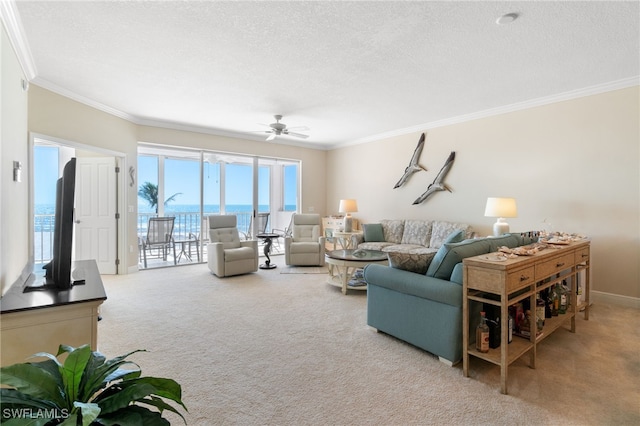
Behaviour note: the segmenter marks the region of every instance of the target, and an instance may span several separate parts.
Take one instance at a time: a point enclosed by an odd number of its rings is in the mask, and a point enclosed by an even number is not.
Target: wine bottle
[[[553,288],[550,293],[551,295],[551,310],[552,316],[558,316],[559,309],[560,299],[557,288],[557,283]]]
[[[567,310],[568,302],[567,292],[563,286],[559,284],[557,285],[559,296],[559,311],[558,309],[559,314],[566,314]]]
[[[545,321],[545,303],[540,296],[539,292],[537,295],[536,304],[536,321],[537,329],[538,331],[542,331]]]
[[[478,325],[476,329],[476,349],[480,352],[485,353],[489,351],[489,328],[486,323],[486,315],[484,311],[481,314],[481,321]]]

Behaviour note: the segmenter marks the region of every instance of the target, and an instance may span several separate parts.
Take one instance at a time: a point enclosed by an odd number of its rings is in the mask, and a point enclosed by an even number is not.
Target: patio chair
[[[325,237],[321,235],[321,220],[319,214],[294,214],[292,217],[291,236],[285,237],[285,265],[325,266]]]
[[[266,212],[258,212],[255,218],[257,225],[257,234],[266,232],[269,223],[270,213]],[[257,239],[253,232],[253,217],[252,215],[247,232],[242,232],[245,240]]]
[[[146,237],[141,238],[141,242],[143,257],[144,268],[147,268],[147,252],[155,248],[162,251],[162,257],[165,262],[167,259],[167,253],[168,249],[173,248],[173,253],[174,265],[177,264],[176,260],[175,243],[173,237],[173,233],[175,217],[153,217],[149,219],[147,233]]]
[[[257,240],[241,241],[237,227],[237,216],[233,215],[209,215],[208,222],[209,238],[210,242],[207,246],[208,257],[207,260],[208,266],[212,273],[219,277],[223,277],[254,272],[258,270],[258,244]]]

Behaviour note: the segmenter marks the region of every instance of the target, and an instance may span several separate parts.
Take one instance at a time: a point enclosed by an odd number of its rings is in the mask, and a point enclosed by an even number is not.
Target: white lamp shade
[[[487,200],[484,216],[489,217],[496,217],[500,218],[511,217],[517,217],[517,211],[516,202],[514,198],[505,198],[489,197]]]
[[[486,204],[485,213],[485,217],[494,217],[498,218],[496,222],[493,226],[493,234],[496,238],[501,235],[509,233],[509,224],[503,219],[506,217],[517,217],[517,210],[515,198],[507,198],[489,197]]]
[[[353,222],[351,217],[349,213],[358,211],[357,206],[356,200],[352,199],[341,199],[339,206],[339,212],[346,213],[343,224],[344,232],[352,232],[353,226]]]
[[[340,201],[339,208],[339,212],[344,213],[358,212],[357,206],[357,203],[355,199],[343,199],[341,200]]]

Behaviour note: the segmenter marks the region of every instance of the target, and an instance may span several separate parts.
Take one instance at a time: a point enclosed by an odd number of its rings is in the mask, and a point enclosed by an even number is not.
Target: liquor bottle
[[[531,312],[530,310],[526,310],[524,319],[521,324],[520,327],[520,333],[522,336],[529,337],[531,336],[531,331],[532,323]]]
[[[559,314],[566,314],[567,311],[568,301],[567,291],[565,289],[563,285],[557,284],[558,291],[559,297]]]
[[[557,316],[559,311],[560,299],[557,289],[557,284],[551,289],[550,293],[551,299],[551,310],[552,316]]]
[[[545,318],[551,318],[552,316],[552,306],[551,293],[550,288],[546,288],[542,293],[544,302],[545,302]]]
[[[538,331],[542,331],[545,321],[545,303],[540,296],[539,292],[537,295],[536,304],[536,321],[537,329]]]
[[[508,320],[508,343],[511,343],[512,341],[514,327],[514,323],[513,316],[510,314],[509,313]]]
[[[478,325],[476,329],[476,349],[480,352],[485,353],[489,351],[489,328],[486,323],[486,315],[484,311],[481,314],[481,321]]]

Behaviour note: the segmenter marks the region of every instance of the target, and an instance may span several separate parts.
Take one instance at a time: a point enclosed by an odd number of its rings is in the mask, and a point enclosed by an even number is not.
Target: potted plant
[[[165,400],[172,400],[187,410],[181,399],[181,386],[173,380],[165,378],[142,377],[139,365],[125,359],[133,354],[145,350],[137,350],[109,360],[105,356],[86,345],[76,348],[61,344],[57,355],[38,353],[33,357],[47,357],[45,361],[20,363],[0,368],[0,383],[8,387],[0,389],[1,423],[6,426],[17,425],[44,426],[57,425],[69,426],[84,425],[170,425],[169,421],[162,417],[163,410],[168,410],[178,414],[186,422],[183,415]],[[66,357],[61,364],[57,357],[66,353]],[[135,367],[131,369],[120,368],[126,365]]]

